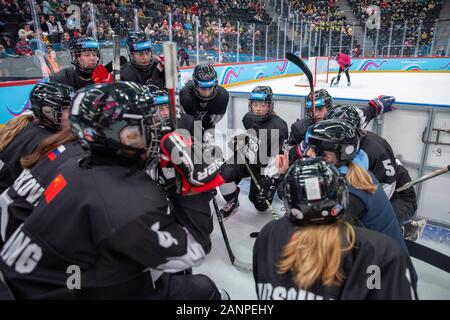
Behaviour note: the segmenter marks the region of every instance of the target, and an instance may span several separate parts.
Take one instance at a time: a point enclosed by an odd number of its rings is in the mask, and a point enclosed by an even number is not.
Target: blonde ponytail
[[[369,173],[358,165],[351,162],[348,166],[348,171],[346,175],[346,178],[349,184],[353,186],[354,188],[372,193],[375,193],[377,189],[377,185],[373,183],[373,181]]]
[[[0,128],[0,151],[3,151],[11,142],[20,131],[25,128],[28,124],[34,120],[34,115],[20,115],[22,116],[15,117],[7,122],[4,126]]]
[[[343,281],[345,277],[340,270],[341,259],[343,253],[350,250],[355,246],[356,238],[355,232],[352,226],[346,222],[339,221],[335,224],[305,227],[296,231],[287,245],[283,248],[281,257],[278,267],[278,273],[283,274],[291,271],[293,275],[295,283],[302,289],[306,290],[319,281],[324,285],[328,287],[339,286]]]

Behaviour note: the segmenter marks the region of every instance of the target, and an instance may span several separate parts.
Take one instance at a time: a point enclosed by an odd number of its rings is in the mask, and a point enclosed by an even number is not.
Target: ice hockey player
[[[5,126],[0,129],[0,193],[10,186],[23,170],[20,161],[21,158],[33,152],[42,140],[60,130],[63,124],[67,124],[68,109],[74,92],[73,88],[59,83],[52,82],[44,83],[37,83],[30,93],[30,101],[32,114],[27,114],[16,117],[10,120]]]
[[[249,98],[249,111],[242,120],[246,133],[235,136],[230,143],[231,149],[235,151],[234,156],[230,159],[221,167],[221,173],[225,183],[219,188],[226,202],[221,212],[224,217],[228,217],[236,211],[239,206],[239,202],[238,198],[240,190],[237,185],[243,178],[251,176],[243,160],[247,162],[257,180],[261,190],[256,185],[251,179],[249,197],[250,200],[258,211],[265,211],[268,207],[265,200],[267,200],[271,203],[278,184],[278,180],[267,177],[263,174],[263,170],[267,165],[270,157],[276,155],[280,154],[284,143],[288,136],[288,131],[286,122],[275,114],[273,93],[271,87],[265,86],[257,86],[252,91]],[[244,154],[246,159],[242,159]]]
[[[289,139],[289,146],[299,146],[299,151],[300,153],[302,148],[301,144],[305,137],[308,127],[324,119],[325,116],[330,109],[337,106],[333,106],[333,99],[329,93],[324,89],[321,89],[315,92],[315,111],[312,115],[312,107],[311,94],[307,95],[305,109],[306,117],[298,120],[292,124]],[[362,127],[365,127],[374,117],[393,110],[392,104],[395,102],[395,98],[391,96],[381,96],[369,101],[368,105],[357,109],[360,114]]]
[[[205,256],[204,250],[187,229],[178,223],[170,210],[165,193],[143,170],[147,161],[159,153],[161,123],[147,88],[130,82],[88,86],[79,91],[73,101],[70,118],[73,130],[89,148],[91,154],[81,160],[73,158],[60,165],[49,186],[45,189],[43,198],[30,216],[6,242],[0,255],[0,269],[12,294],[18,299],[219,299],[222,295],[212,280],[202,275],[169,275],[200,264]]]
[[[24,169],[12,185],[3,192],[0,196],[0,212],[4,217],[0,224],[2,233],[1,236],[4,242],[8,239],[11,235],[29,216],[34,208],[40,201],[44,190],[51,181],[50,180],[58,166],[72,157],[81,156],[86,151],[79,142],[77,137],[72,133],[71,129],[68,127],[61,131],[46,138],[39,144],[33,153],[22,158],[20,162]]]
[[[177,128],[175,128],[173,123],[171,123],[170,114],[169,100],[167,91],[153,84],[153,80],[149,80],[146,84],[150,91],[154,99],[154,102],[158,109],[160,115],[165,121],[165,125],[169,131],[173,131],[175,129],[183,129],[188,131],[192,137],[194,134],[196,125],[199,125],[198,129],[201,133],[201,126],[199,123],[195,123],[194,117],[183,112],[181,108],[178,111]]]
[[[411,187],[401,192],[395,192],[396,189],[411,181],[409,174],[400,161],[396,159],[391,146],[384,138],[370,131],[365,130],[361,128],[361,122],[357,108],[347,105],[343,105],[332,109],[326,115],[325,119],[331,119],[335,118],[345,120],[354,126],[359,129],[361,135],[360,144],[360,148],[366,152],[369,158],[369,171],[373,173],[382,186],[394,209],[397,218],[401,226],[406,229],[405,223],[410,224],[410,220],[412,219],[417,208],[417,200],[414,188]],[[414,228],[408,227],[409,233],[407,235],[408,239],[414,237],[411,232]],[[415,236],[417,238],[419,234]]]
[[[406,300],[417,299],[415,287],[411,283],[410,259],[396,242],[386,235],[349,224],[348,190],[344,179],[335,167],[319,158],[296,161],[289,169],[282,184],[286,196],[283,199],[286,210],[285,216],[264,226],[257,238],[253,250],[253,272],[258,300],[265,300],[321,300],[325,299],[342,300],[384,300],[399,299]],[[368,270],[375,265],[380,267],[380,283],[368,285]]]
[[[207,254],[212,248],[210,234],[213,230],[213,222],[209,204],[210,196],[210,191],[224,182],[219,173],[222,158],[204,159],[203,147],[202,143],[194,138],[194,126],[199,124],[194,122],[192,116],[182,113],[177,121],[177,128],[171,123],[167,92],[153,85],[148,86],[154,100],[154,103],[163,122],[162,154],[158,160],[147,164],[147,171],[154,181],[158,182],[160,186],[164,188],[175,208],[174,212],[178,222],[188,227],[196,240],[201,244]],[[169,160],[170,156],[169,150],[176,150],[187,156],[178,159],[181,165],[175,165]],[[189,175],[184,168],[190,167],[192,170]],[[201,179],[195,176],[200,172]],[[201,174],[206,169],[208,174]],[[190,196],[195,193],[195,197]],[[201,132],[201,126],[198,131]]]
[[[305,154],[309,157],[322,156],[327,161],[337,166],[339,170],[346,178],[349,184],[350,200],[350,204],[349,211],[356,220],[361,222],[367,228],[384,233],[390,236],[402,246],[406,250],[406,246],[403,239],[398,221],[386,195],[376,179],[368,170],[368,166],[369,160],[367,155],[359,146],[360,133],[354,126],[345,121],[338,119],[329,119],[314,124],[307,133],[308,148]],[[281,172],[285,172],[287,168],[285,167]]]
[[[71,67],[64,68],[55,74],[51,79],[53,81],[71,86],[76,90],[95,83],[109,83],[113,81],[113,77],[101,63],[100,65],[101,55],[99,45],[97,41],[93,37],[85,36],[74,38],[70,44],[71,63],[74,65]]]
[[[164,61],[163,56],[153,58],[151,41],[145,33],[140,31],[130,31],[127,36],[126,43],[129,59],[127,63],[121,67],[121,80],[126,81],[132,81],[144,85],[151,79],[153,84],[161,88],[165,88]]]
[[[336,60],[339,65],[339,69],[337,77],[335,84],[337,86],[339,83],[342,71],[343,73],[344,71],[347,78],[347,85],[350,86],[351,84],[349,72],[349,68],[351,64],[351,57],[343,53],[337,53],[336,58]]]
[[[218,81],[217,74],[213,66],[209,64],[199,64],[194,69],[192,79],[187,82],[180,92],[180,103],[186,113],[193,116],[196,121],[201,121],[203,130],[205,131],[216,128],[214,127],[223,117],[227,108],[229,97],[228,92],[222,87],[218,85]]]

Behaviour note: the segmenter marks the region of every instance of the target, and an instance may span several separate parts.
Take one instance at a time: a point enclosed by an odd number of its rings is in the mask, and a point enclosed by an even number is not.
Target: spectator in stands
[[[32,50],[30,45],[28,41],[25,37],[20,37],[18,42],[16,43],[15,50],[17,55],[24,56],[31,56],[32,54]]]
[[[11,63],[10,59],[6,59],[13,56],[8,54],[7,54],[4,47],[1,44],[0,46],[0,77],[9,77],[10,73],[9,72],[10,65]]]
[[[52,7],[49,2],[45,0],[46,1],[43,1],[42,8],[42,12],[45,16],[46,15],[54,14],[54,12],[52,8]]]
[[[444,47],[440,47],[440,48],[436,53],[437,56],[446,56],[446,53]]]
[[[190,65],[189,60],[189,55],[184,48],[182,48],[178,50],[178,55],[180,63],[180,67],[182,67],[185,63],[187,67],[188,66]]]
[[[18,2],[18,0],[13,0],[10,7],[13,14],[14,13],[21,13],[22,11],[22,10]]]
[[[31,22],[32,21],[32,17],[30,8],[27,4],[24,8],[22,15],[22,17],[23,21],[27,22]]]
[[[10,34],[8,33],[3,33],[1,38],[0,43],[5,49],[5,52],[8,54],[14,55],[16,54],[15,49],[15,43],[11,38]]]
[[[56,33],[60,33],[64,32],[63,28],[60,22],[58,21],[56,21],[55,15],[49,15],[49,19],[48,19],[47,23],[49,27],[49,33],[51,34]]]
[[[0,13],[8,14],[12,13],[11,5],[5,0],[0,0]]]
[[[191,9],[192,14],[198,17],[200,16],[200,10],[198,2],[195,2],[194,6]]]
[[[61,7],[61,5],[58,0],[51,0],[51,1],[50,5],[54,14],[59,11],[60,11]]]
[[[70,44],[71,38],[69,32],[64,32],[63,36],[62,34],[61,45],[61,49],[64,50],[69,50],[70,48]]]
[[[34,31],[33,31],[28,23],[24,23],[21,29],[19,29],[18,34],[19,37],[24,37],[30,40],[30,39],[34,38]]]
[[[39,17],[40,21],[39,20],[40,24],[41,31],[48,34],[49,32],[49,28],[47,22],[47,21],[44,15],[40,15]]]

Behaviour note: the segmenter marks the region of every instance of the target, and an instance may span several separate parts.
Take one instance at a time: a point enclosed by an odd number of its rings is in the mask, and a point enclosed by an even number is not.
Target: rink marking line
[[[424,103],[396,101],[394,104],[405,105],[409,105],[421,107],[423,106],[428,107],[450,108],[450,105],[433,104],[429,103]],[[369,99],[350,98],[346,98],[336,97],[336,96],[332,98],[335,100],[353,101],[357,102],[359,101],[367,103]],[[274,94],[275,98],[276,96],[285,97],[300,97],[304,98],[308,96],[307,95],[295,94]],[[242,94],[248,94],[251,92],[249,91],[229,91],[229,93]]]

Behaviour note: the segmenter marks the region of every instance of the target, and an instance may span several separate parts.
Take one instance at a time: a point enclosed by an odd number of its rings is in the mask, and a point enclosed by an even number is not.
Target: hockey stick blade
[[[450,171],[450,165],[447,166],[447,167],[440,169],[434,171],[415,180],[409,182],[404,185],[395,191],[396,192],[400,192],[405,190],[417,184],[425,181]]]
[[[315,109],[315,102],[314,85],[313,76],[311,71],[304,61],[293,53],[287,52],[286,55],[286,59],[297,66],[298,67],[303,71],[308,80],[310,88],[311,93],[312,107],[312,112],[314,115]]]
[[[330,82],[330,86],[331,88],[335,80],[338,76],[338,75],[334,77],[333,77]],[[354,64],[350,64],[349,66],[345,68],[343,72],[345,72]]]
[[[304,73],[306,77],[307,77],[310,84],[311,87],[313,83],[313,77],[312,73],[309,68],[302,59],[295,55],[295,54],[288,52],[286,54],[286,59],[288,60],[300,68]]]
[[[247,263],[242,262],[236,259],[235,258],[235,262],[233,264],[236,268],[241,269],[245,271],[252,271],[252,265]]]
[[[213,204],[218,220],[222,235],[223,236],[227,252],[232,265],[236,267],[245,271],[252,271],[252,267],[251,264],[246,263],[242,262],[235,257],[228,239],[227,233],[223,222],[223,217],[219,210],[217,202],[215,198],[215,193],[214,191],[213,198]]]

